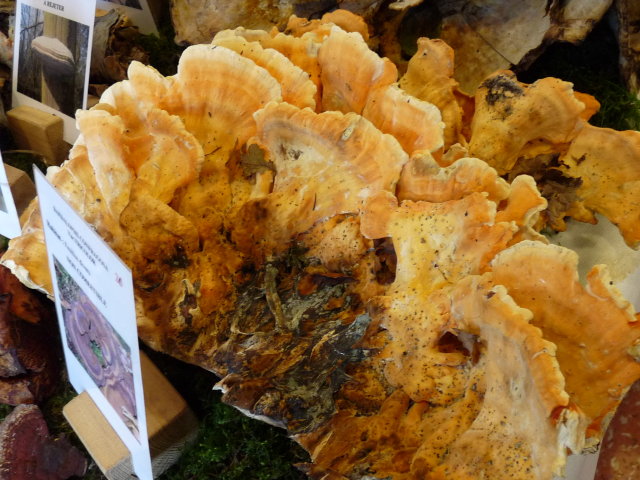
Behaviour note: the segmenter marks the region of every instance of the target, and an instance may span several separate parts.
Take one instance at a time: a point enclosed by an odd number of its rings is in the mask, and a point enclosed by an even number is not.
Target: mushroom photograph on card
[[[139,437],[130,348],[106,319],[59,261],[54,259],[56,278],[60,292],[67,344],[78,361],[134,436]]]
[[[84,84],[89,31],[88,26],[28,5],[21,5],[21,23],[19,27],[18,92],[46,105],[66,115],[72,116],[77,108],[82,108],[84,100]]]

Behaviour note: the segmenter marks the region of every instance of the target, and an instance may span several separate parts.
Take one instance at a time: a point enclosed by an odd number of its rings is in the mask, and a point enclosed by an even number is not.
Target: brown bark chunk
[[[75,476],[81,476],[85,473],[87,465],[86,460],[78,449],[71,445],[65,437],[53,438],[50,434],[41,412],[36,405],[18,405],[0,425],[0,477],[4,480],[60,480]]]

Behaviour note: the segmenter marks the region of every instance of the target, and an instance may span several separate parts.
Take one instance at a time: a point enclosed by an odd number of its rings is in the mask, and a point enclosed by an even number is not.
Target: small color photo
[[[139,440],[139,431],[130,348],[93,303],[66,269],[65,269],[54,256],[54,263],[62,310],[67,345],[78,361],[134,436]]]

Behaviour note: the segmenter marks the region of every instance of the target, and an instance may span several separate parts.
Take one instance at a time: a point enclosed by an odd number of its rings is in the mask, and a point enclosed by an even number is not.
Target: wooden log
[[[159,476],[177,461],[184,447],[196,438],[197,430],[197,419],[183,399],[146,355],[140,353],[146,408],[147,426],[154,478]],[[130,453],[87,393],[83,392],[66,405],[63,410],[64,415],[105,476],[110,480],[125,480],[134,479]]]

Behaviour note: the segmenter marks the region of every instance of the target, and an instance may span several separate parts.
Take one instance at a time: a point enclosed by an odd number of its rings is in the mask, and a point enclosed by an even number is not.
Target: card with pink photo
[[[87,392],[131,453],[133,468],[138,478],[148,480],[153,479],[148,439],[132,277],[129,269],[94,230],[72,209],[40,172],[36,171],[35,176],[58,318],[67,368],[70,382],[78,393]]]

